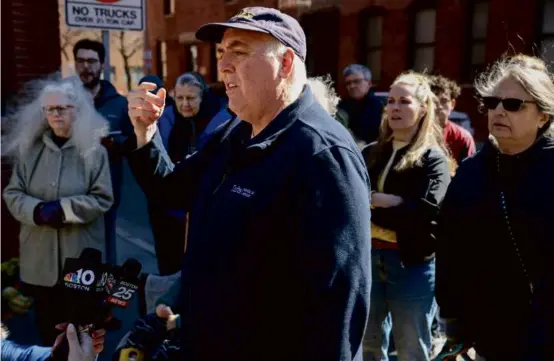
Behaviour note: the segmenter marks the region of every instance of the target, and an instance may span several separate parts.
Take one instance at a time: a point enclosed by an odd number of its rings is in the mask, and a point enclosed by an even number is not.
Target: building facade
[[[477,140],[483,140],[487,135],[485,117],[478,112],[473,86],[474,76],[504,54],[518,52],[540,55],[547,59],[554,59],[554,0],[412,0],[202,0],[190,1],[168,0],[149,0],[147,6],[147,33],[145,46],[150,50],[149,71],[160,74],[171,88],[177,76],[186,71],[199,71],[210,82],[218,81],[214,45],[197,42],[194,36],[195,30],[204,23],[224,20],[234,15],[243,7],[257,5],[275,7],[296,17],[306,31],[308,47],[307,67],[310,76],[329,74],[335,81],[340,94],[345,94],[340,72],[345,66],[355,62],[367,65],[372,70],[376,89],[386,91],[395,77],[404,70],[411,69],[442,74],[457,81],[463,88],[457,109],[470,114]]]
[[[13,0],[2,2],[1,22],[2,32],[1,70],[2,74],[1,85],[2,117],[6,114],[6,105],[11,101],[19,99],[18,94],[24,84],[31,80],[35,79],[59,70],[60,66],[60,53],[57,0]],[[1,249],[2,261],[19,256],[19,242],[18,238],[19,224],[10,214],[2,200],[1,209],[1,236],[2,240]],[[7,184],[11,175],[11,168],[9,163],[2,158],[1,167],[1,191]]]

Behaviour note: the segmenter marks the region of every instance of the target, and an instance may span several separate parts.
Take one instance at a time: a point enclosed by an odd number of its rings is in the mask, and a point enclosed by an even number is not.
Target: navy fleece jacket
[[[362,156],[345,128],[329,116],[314,99],[307,86],[298,100],[285,109],[259,134],[251,138],[252,127],[247,123],[235,118],[221,127],[202,149],[175,166],[170,162],[158,136],[150,143],[130,153],[129,161],[136,178],[149,199],[163,202],[170,207],[183,207],[191,210],[189,237],[183,263],[180,308],[174,311],[181,313],[184,351],[187,360],[362,360],[362,341],[368,315],[371,280],[370,268],[370,229],[369,180]],[[128,146],[134,150],[137,146],[130,141]]]

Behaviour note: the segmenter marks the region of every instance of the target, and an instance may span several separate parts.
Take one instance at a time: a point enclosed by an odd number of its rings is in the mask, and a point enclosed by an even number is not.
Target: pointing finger
[[[155,95],[159,97],[159,98],[164,100],[164,104],[165,102],[165,100],[167,92],[165,88],[160,88]]]
[[[158,87],[156,84],[149,82],[144,82],[139,85],[138,89],[146,91],[150,91],[154,90]]]

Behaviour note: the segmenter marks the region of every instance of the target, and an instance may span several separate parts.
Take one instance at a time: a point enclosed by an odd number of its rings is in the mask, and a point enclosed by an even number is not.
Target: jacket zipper
[[[224,173],[219,183],[216,187],[212,193],[212,195],[215,195],[221,187],[224,184],[227,179],[227,173]]]
[[[63,271],[64,261],[63,259],[62,261],[62,253],[61,249],[62,245],[61,236],[61,229],[57,229],[56,231],[57,235],[58,247],[58,278]],[[64,155],[62,149],[60,149],[60,163],[58,172],[58,176],[56,180],[56,188],[57,186],[56,195],[56,199],[58,199],[59,201],[60,195],[60,181],[62,174],[62,170],[64,158]]]
[[[530,276],[528,272],[519,247],[515,237],[513,231],[511,224],[507,207],[507,203],[505,197],[504,191],[500,190],[500,199],[505,219],[506,224],[515,250],[517,255],[524,275],[528,283],[529,290],[531,296],[530,303],[531,305],[534,293],[534,286]],[[500,156],[501,155],[497,154],[497,168],[500,176]]]

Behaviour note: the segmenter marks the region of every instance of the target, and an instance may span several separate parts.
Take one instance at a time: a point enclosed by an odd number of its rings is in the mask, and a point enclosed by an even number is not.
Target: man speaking
[[[180,163],[173,165],[165,152],[155,125],[164,107],[165,88],[151,94],[156,85],[145,83],[129,95],[129,113],[136,137],[136,144],[130,141],[129,162],[137,180],[149,198],[173,207],[191,209],[189,236],[183,261],[180,305],[174,313],[181,313],[184,360],[362,360],[361,345],[369,309],[370,275],[370,211],[368,188],[369,182],[363,160],[347,130],[328,115],[314,99],[306,78],[306,41],[304,32],[296,20],[274,9],[252,6],[243,10],[226,22],[203,25],[196,34],[198,39],[217,43],[218,68],[229,97],[229,107],[237,116],[221,127],[204,147]]]

